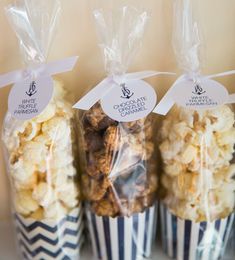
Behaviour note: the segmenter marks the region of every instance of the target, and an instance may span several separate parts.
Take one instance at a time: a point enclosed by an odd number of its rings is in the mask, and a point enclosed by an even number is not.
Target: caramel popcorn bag
[[[150,113],[156,103],[156,95],[151,86],[141,79],[158,74],[158,72],[148,71],[133,73],[126,73],[130,63],[138,49],[143,36],[148,13],[126,6],[113,10],[94,10],[94,15],[101,41],[100,45],[104,55],[105,65],[108,76],[99,84],[84,96],[74,107],[83,110],[79,112],[81,161],[83,165],[82,178],[82,189],[86,204],[86,212],[93,249],[95,259],[109,260],[114,259],[146,259],[150,257],[152,243],[155,236],[156,226],[156,195],[157,185],[156,165],[153,136],[154,121]]]
[[[15,83],[9,95],[9,109],[4,121],[2,138],[5,149],[6,164],[11,183],[14,219],[19,250],[22,259],[78,259],[82,242],[83,225],[80,198],[80,192],[78,188],[78,179],[74,157],[75,147],[74,115],[71,104],[68,100],[68,94],[63,83],[52,79],[55,74],[71,70],[75,64],[78,57],[73,57],[59,62],[45,63],[51,40],[60,12],[60,2],[56,0],[49,3],[45,0],[19,0],[6,8],[6,14],[19,40],[27,69],[13,72],[0,76],[0,86]]]
[[[235,171],[234,156],[235,134],[234,122],[235,116],[233,108],[230,103],[234,103],[234,95],[229,95],[226,88],[212,78],[234,74],[234,71],[227,72],[209,76],[200,75],[200,65],[199,52],[201,44],[197,22],[193,19],[192,9],[192,1],[186,0],[177,0],[175,4],[174,35],[174,45],[180,67],[184,70],[184,74],[179,78],[158,105],[154,111],[165,116],[160,129],[159,144],[162,161],[161,185],[162,187],[161,216],[162,237],[164,251],[172,258],[182,260],[219,259],[223,256],[231,231],[234,219],[235,193],[235,182],[234,177]]]

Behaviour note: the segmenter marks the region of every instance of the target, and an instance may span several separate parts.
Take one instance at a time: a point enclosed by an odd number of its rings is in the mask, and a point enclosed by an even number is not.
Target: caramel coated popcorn
[[[85,162],[82,176],[83,192],[86,200],[89,202],[91,210],[99,216],[108,216],[112,217],[119,216],[130,216],[134,213],[138,213],[143,211],[154,204],[156,198],[155,196],[157,188],[157,179],[155,166],[153,136],[152,126],[153,122],[151,117],[128,123],[119,123],[109,118],[103,111],[99,102],[88,111],[82,112],[81,129],[81,142],[84,149],[81,161]]]
[[[161,182],[165,191],[165,197],[164,202],[174,214],[183,219],[189,219],[196,222],[203,221],[211,221],[226,217],[234,210],[235,202],[235,182],[234,178],[235,172],[235,164],[232,163],[235,142],[234,113],[229,106],[224,105],[211,110],[201,110],[197,111],[189,110],[176,106],[167,116],[163,123],[160,133],[160,149],[163,162],[163,172]]]
[[[14,202],[16,212],[27,218],[31,218],[39,220],[46,219],[56,219],[62,217],[68,213],[79,204],[79,197],[78,186],[76,182],[76,170],[74,166],[73,148],[75,139],[72,130],[72,119],[74,115],[70,104],[65,99],[66,92],[60,82],[55,81],[54,96],[47,108],[37,117],[27,121],[19,121],[15,119],[8,114],[5,120],[5,128],[3,134],[3,140],[5,145],[8,158],[8,166],[13,188]]]

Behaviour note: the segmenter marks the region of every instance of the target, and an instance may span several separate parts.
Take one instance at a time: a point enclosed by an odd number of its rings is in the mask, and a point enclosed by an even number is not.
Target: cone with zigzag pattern
[[[83,213],[81,208],[76,208],[70,212],[70,214],[58,221],[52,220],[46,220],[36,221],[32,219],[27,219],[23,217],[18,214],[15,214],[15,223],[16,227],[17,235],[18,246],[20,250],[22,259],[27,260],[27,259],[34,260],[47,259],[45,260],[70,259],[79,259],[80,251],[83,240],[83,223],[82,219],[83,217]]]

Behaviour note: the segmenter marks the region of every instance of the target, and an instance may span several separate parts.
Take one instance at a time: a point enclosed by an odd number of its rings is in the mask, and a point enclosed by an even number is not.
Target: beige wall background
[[[56,60],[68,56],[77,55],[81,56],[79,62],[73,72],[67,73],[60,76],[65,82],[76,98],[80,97],[82,93],[93,86],[101,80],[104,75],[103,63],[101,54],[97,44],[97,40],[93,20],[91,13],[94,3],[87,0],[62,0],[62,14],[59,27],[51,49],[49,60]],[[204,55],[205,61],[203,65],[203,73],[212,73],[221,72],[226,70],[235,69],[235,0],[194,0],[198,5],[200,23],[204,39]],[[147,8],[150,12],[151,17],[141,50],[134,61],[130,71],[135,71],[149,69],[165,71],[178,71],[171,44],[172,24],[172,6],[173,0],[141,0],[141,5]],[[0,74],[13,70],[18,69],[22,67],[18,45],[16,38],[7,21],[3,9],[8,0],[0,0]],[[7,176],[5,170],[2,152],[0,152],[0,220],[9,218],[10,214],[10,204],[9,193],[10,189]],[[160,98],[175,80],[162,77],[151,79],[151,83],[156,89]],[[2,121],[7,108],[7,99],[10,87],[7,87],[0,90],[0,130],[2,127]],[[230,76],[220,80],[229,88],[230,91],[234,90],[235,76]],[[134,2],[130,0],[125,0],[127,4]],[[107,3],[112,0],[106,0]],[[113,0],[117,2],[120,0]]]

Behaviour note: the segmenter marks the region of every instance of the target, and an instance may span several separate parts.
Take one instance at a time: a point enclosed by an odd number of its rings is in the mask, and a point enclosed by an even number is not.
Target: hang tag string
[[[28,79],[32,78],[33,79],[40,77],[47,76],[52,76],[61,73],[67,72],[72,70],[77,62],[78,58],[79,57],[75,56],[73,57],[67,58],[59,61],[51,62],[46,64],[42,64],[36,67],[32,68],[28,68],[23,70],[19,70],[8,73],[1,75],[0,76],[0,88]]]
[[[184,74],[178,78],[173,85],[167,92],[159,103],[152,112],[162,115],[166,115],[169,111],[174,105],[175,103],[173,93],[175,89],[175,86],[187,79],[193,79],[191,80],[195,79],[186,74]],[[230,70],[232,71],[228,71],[220,73],[204,76],[198,76],[197,74],[198,79],[203,78],[211,79],[214,78],[222,77],[235,74],[235,70]],[[229,99],[227,103],[235,103],[235,94],[231,94],[233,95],[229,95]]]
[[[88,110],[96,103],[101,99],[111,90],[118,85],[122,84],[123,83],[127,83],[128,81],[141,80],[155,76],[162,75],[175,75],[175,73],[168,72],[146,71],[141,71],[139,72],[129,73],[125,74],[122,76],[116,76],[108,77],[103,80],[77,102],[73,107],[74,108],[84,110]]]

